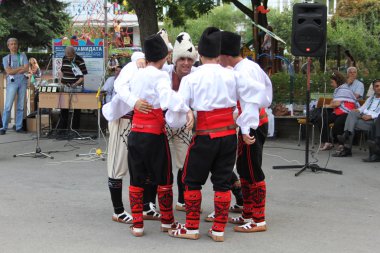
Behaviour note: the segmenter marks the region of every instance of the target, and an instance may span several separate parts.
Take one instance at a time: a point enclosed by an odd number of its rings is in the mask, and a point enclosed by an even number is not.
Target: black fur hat
[[[221,34],[221,54],[224,55],[234,56],[239,56],[240,54],[240,50],[241,36],[235,33],[227,31],[222,31]]]
[[[150,62],[156,62],[164,58],[168,55],[168,48],[165,42],[160,35],[156,34],[154,34],[145,39],[144,43],[145,59]]]
[[[198,53],[203,56],[211,58],[215,58],[219,56],[220,55],[221,43],[221,33],[219,29],[214,27],[208,27],[203,32],[198,45]]]

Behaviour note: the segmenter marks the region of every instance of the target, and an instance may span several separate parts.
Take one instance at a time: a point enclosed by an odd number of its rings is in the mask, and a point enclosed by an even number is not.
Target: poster
[[[58,74],[60,70],[62,64],[62,60],[67,46],[73,46],[75,49],[77,55],[81,56],[84,60],[87,68],[88,74],[84,78],[84,88],[87,90],[96,90],[102,85],[105,72],[104,53],[104,48],[103,39],[89,39],[85,40],[77,39],[79,40],[71,39],[53,39],[53,74],[54,78],[58,78]]]

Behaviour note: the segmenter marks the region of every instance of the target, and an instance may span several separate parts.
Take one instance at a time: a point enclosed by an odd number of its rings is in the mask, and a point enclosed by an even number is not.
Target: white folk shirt
[[[243,117],[239,117],[237,120],[238,125],[252,125],[255,126],[250,128],[257,129],[258,122],[256,126],[256,117],[259,121],[259,110],[253,112],[249,104],[259,105],[259,108],[264,107],[269,107],[272,101],[273,95],[272,84],[269,78],[265,72],[261,68],[258,64],[252,61],[247,59],[243,59],[235,65],[234,70],[239,73],[239,78],[238,83],[240,83],[241,88],[242,92],[241,97],[243,98],[240,102],[242,110]],[[242,122],[246,119],[250,119],[251,117],[255,117],[255,122],[254,124],[248,121]],[[249,132],[249,128],[244,130],[242,126],[242,134]],[[243,114],[254,114],[253,116],[249,117]],[[244,79],[246,82],[241,83]]]
[[[135,97],[146,100],[150,104],[152,105],[154,109],[160,108],[163,110],[169,109],[174,112],[186,114],[190,109],[184,102],[183,98],[170,88],[171,81],[169,77],[168,73],[160,70],[152,66],[147,66],[146,68],[138,70],[129,83],[130,89],[130,94],[120,94],[123,101],[127,101],[131,100],[131,97]],[[169,124],[171,127],[177,124]],[[132,106],[131,110],[134,108]]]
[[[132,95],[131,96],[129,84],[130,81],[138,70],[136,62],[130,62],[122,69],[119,75],[116,79],[114,83],[114,90],[116,93],[111,100],[111,101],[104,105],[102,109],[103,114],[105,118],[109,121],[113,121],[119,119],[133,109],[135,104],[138,99]],[[120,95],[123,94],[123,96]]]
[[[235,107],[238,100],[242,101],[247,108],[245,113],[239,116],[236,123],[241,127],[244,134],[248,133],[250,127],[256,129],[259,122],[258,112],[259,112],[260,103],[251,103],[252,99],[247,99],[251,96],[255,97],[257,93],[261,93],[265,85],[252,85],[252,80],[249,79],[232,70],[224,68],[218,64],[206,64],[201,66],[194,72],[182,78],[178,93],[184,98],[186,104],[196,111],[210,111],[217,109]],[[170,110],[166,114],[166,119],[169,125],[175,122],[181,125],[185,123],[186,117]]]

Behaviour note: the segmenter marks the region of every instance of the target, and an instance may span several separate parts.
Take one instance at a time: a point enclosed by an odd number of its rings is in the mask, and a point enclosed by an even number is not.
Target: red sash
[[[160,134],[165,133],[165,121],[163,116],[163,112],[161,108],[157,108],[159,109],[154,109],[150,112],[147,114],[141,112],[137,110],[134,110],[131,132],[137,132],[150,133],[159,135]]]
[[[259,117],[259,125],[257,126],[260,126],[264,124],[268,123],[268,119],[267,115],[265,111],[265,108],[260,108]],[[242,111],[240,104],[240,101],[238,101],[237,104],[238,111],[239,115],[243,112]]]
[[[224,108],[220,109],[216,109],[211,111],[197,111],[197,118],[196,135],[208,135],[212,138],[222,137],[230,135],[236,134],[236,128],[235,123],[233,117],[233,108]]]

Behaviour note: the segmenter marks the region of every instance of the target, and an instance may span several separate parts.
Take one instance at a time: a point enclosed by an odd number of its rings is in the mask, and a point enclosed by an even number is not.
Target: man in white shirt
[[[177,37],[174,45],[173,54],[173,65],[168,65],[164,66],[164,70],[168,71],[171,82],[171,86],[174,91],[178,91],[182,78],[191,73],[194,69],[193,64],[198,55],[192,42],[189,33],[181,32]],[[178,200],[175,209],[179,211],[185,211],[184,192],[184,186],[182,180],[182,176],[183,168],[188,148],[191,142],[192,136],[192,130],[187,130],[185,126],[178,128],[171,128],[166,123],[166,129],[172,155],[175,159],[175,164],[174,164],[178,171],[177,176]]]
[[[157,34],[147,37],[144,43],[145,57],[147,64],[146,68],[138,70],[129,83],[129,91],[125,93],[117,91],[123,102],[130,106],[131,111],[134,103],[138,98],[145,99],[154,108],[146,114],[135,109],[132,122],[131,132],[128,137],[128,165],[130,172],[130,185],[129,190],[130,202],[133,219],[133,225],[130,230],[135,237],[143,236],[144,232],[143,211],[143,201],[144,185],[147,177],[149,176],[153,183],[157,184],[158,201],[161,213],[161,231],[167,231],[172,228],[176,228],[177,224],[174,220],[172,205],[173,199],[172,187],[173,179],[170,152],[167,137],[165,133],[165,120],[163,114],[163,110],[169,109],[176,113],[183,114],[188,128],[192,127],[193,118],[191,110],[184,102],[181,96],[171,89],[169,75],[161,70],[166,61],[168,53],[168,49],[163,39]],[[177,126],[175,123],[169,124],[171,126]]]
[[[219,63],[219,59],[221,44],[221,37],[220,30],[214,27],[208,27],[202,34],[198,47],[200,58],[203,64],[195,72],[183,77],[178,93],[184,98],[186,104],[197,112],[197,119],[196,134],[189,148],[184,167],[183,176],[185,187],[186,224],[177,229],[170,230],[169,235],[173,237],[196,240],[200,237],[199,230],[201,203],[202,195],[201,190],[207,179],[210,172],[214,191],[214,203],[215,217],[213,225],[207,234],[215,241],[224,241],[224,232],[227,221],[231,198],[230,186],[230,180],[235,162],[237,142],[236,135],[236,127],[233,112],[238,99],[242,103],[243,113],[237,118],[236,122],[242,129],[244,141],[248,144],[254,143],[254,137],[249,135],[250,127],[256,128],[259,122],[259,111],[260,103],[256,103],[256,99],[261,96],[264,89],[263,85],[257,84],[230,69],[223,68]],[[175,122],[182,122],[180,115],[168,109],[166,117],[168,123]]]
[[[261,107],[260,112],[260,123],[257,129],[250,128],[250,135],[255,137],[256,141],[251,145],[246,145],[243,141],[241,130],[239,134],[238,156],[236,164],[237,170],[239,174],[242,187],[243,199],[243,211],[241,216],[235,218],[231,218],[228,222],[241,225],[234,228],[235,232],[257,232],[266,231],[265,212],[266,189],[265,176],[262,167],[262,159],[263,147],[267,133],[267,119],[265,111]],[[247,74],[245,77],[264,85],[266,90],[265,96],[260,99],[265,100],[269,100],[265,103],[271,103],[272,99],[272,84],[269,78],[259,65],[247,59],[243,59],[240,55],[240,47],[241,39],[240,35],[226,31],[222,32],[221,62],[222,66],[228,66],[233,67],[236,72]],[[241,109],[238,105],[240,115]]]
[[[108,121],[109,136],[107,162],[108,182],[111,198],[114,210],[111,220],[122,223],[131,224],[132,222],[132,217],[124,208],[122,197],[123,179],[126,175],[128,171],[127,156],[128,151],[127,146],[127,137],[130,131],[132,114],[126,114],[131,109],[123,103],[119,95],[114,90],[114,82],[117,87],[117,83],[128,83],[129,81],[138,70],[139,67],[145,67],[145,60],[142,54],[137,52],[132,55],[132,62],[126,65],[117,76],[116,80],[112,77],[109,78],[104,86],[106,86],[105,90],[108,90],[107,83],[109,84],[112,97],[102,108],[103,114]],[[139,99],[132,106],[139,110],[147,113],[153,108],[146,101]],[[160,215],[156,212],[153,212],[152,217],[159,219]]]
[[[352,156],[352,152],[351,152],[355,129],[371,132],[375,121],[378,117],[380,113],[380,81],[376,81],[378,82],[373,82],[374,95],[368,98],[365,102],[360,108],[350,111],[346,119],[344,130],[344,134],[338,136],[339,142],[344,145],[344,150],[338,154],[334,154],[334,157],[343,157]]]

